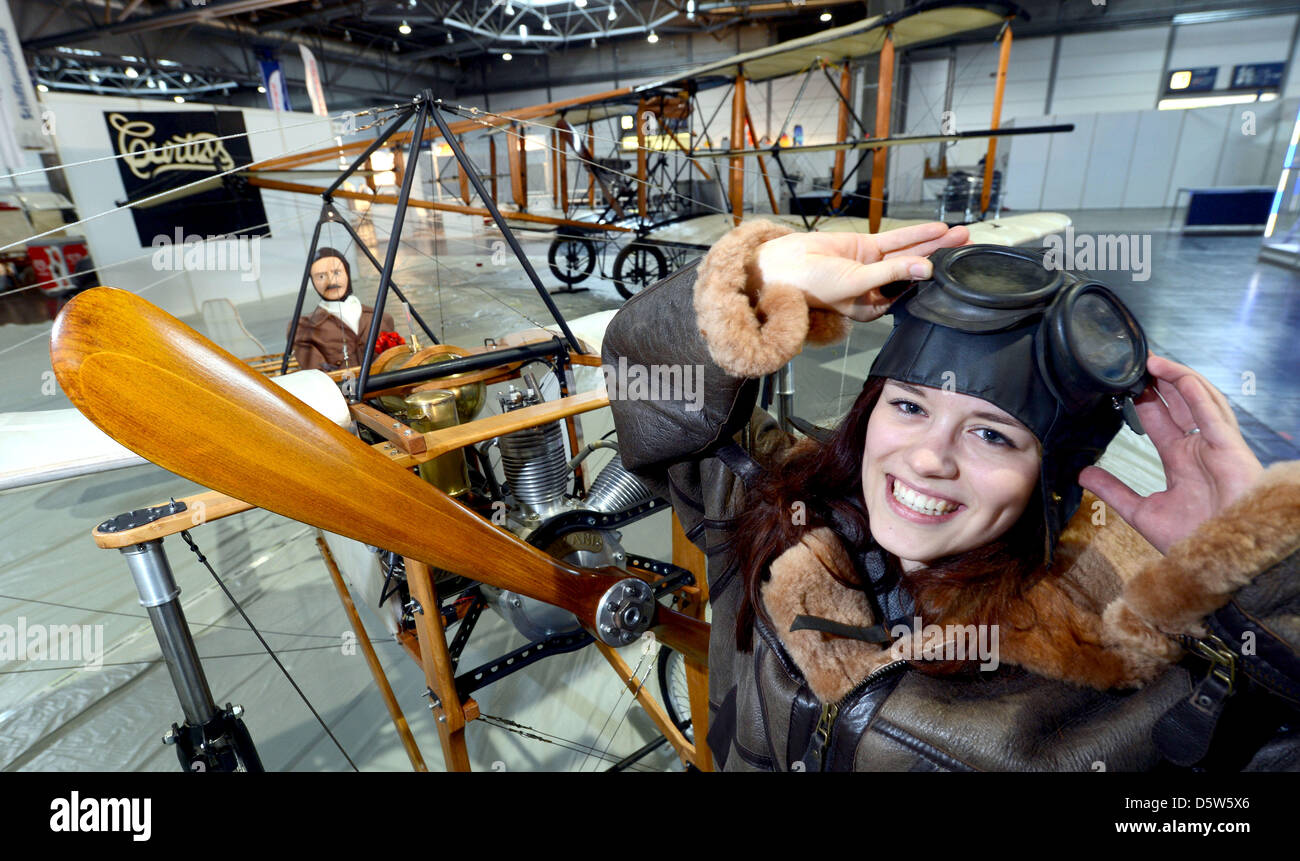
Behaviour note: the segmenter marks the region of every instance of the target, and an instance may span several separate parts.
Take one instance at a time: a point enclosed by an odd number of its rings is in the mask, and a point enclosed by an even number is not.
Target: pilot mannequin
[[[353,294],[350,276],[350,266],[342,254],[333,248],[320,247],[310,268],[311,281],[321,300],[311,314],[299,318],[293,344],[293,352],[301,369],[318,369],[326,371],[359,365],[374,312],[371,306],[365,305]],[[385,312],[376,346],[376,355],[384,348],[406,342],[396,333],[393,317]]]

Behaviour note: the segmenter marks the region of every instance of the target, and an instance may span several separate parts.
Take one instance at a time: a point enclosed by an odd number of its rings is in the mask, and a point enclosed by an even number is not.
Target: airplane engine
[[[503,488],[504,526],[557,558],[583,567],[627,569],[627,557],[617,528],[600,527],[598,515],[613,515],[654,498],[642,482],[624,468],[617,452],[600,472],[582,500],[571,497],[572,470],[596,448],[616,448],[615,444],[603,441],[589,446],[570,462],[567,457],[563,422],[555,422],[501,436],[496,441],[506,482]],[[482,585],[480,589],[487,603],[532,641],[579,629],[577,619],[569,612],[516,593]],[[499,396],[503,413],[543,402],[535,385],[522,392],[514,387]],[[577,512],[592,512],[586,518]]]

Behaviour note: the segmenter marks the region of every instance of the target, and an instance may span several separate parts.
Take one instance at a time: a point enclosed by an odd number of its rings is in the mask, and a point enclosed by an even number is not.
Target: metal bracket
[[[156,506],[151,508],[134,510],[114,517],[101,523],[97,528],[98,532],[107,533],[120,532],[136,528],[156,521],[164,517],[183,512],[187,510],[186,503],[177,501],[173,498],[168,504]]]

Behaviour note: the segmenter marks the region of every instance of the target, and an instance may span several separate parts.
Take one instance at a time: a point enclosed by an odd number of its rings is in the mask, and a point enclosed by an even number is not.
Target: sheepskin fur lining
[[[715,363],[734,376],[754,378],[773,373],[799,353],[805,343],[826,344],[842,340],[850,332],[850,320],[834,311],[809,309],[802,290],[786,283],[761,283],[755,260],[756,249],[765,241],[795,232],[791,227],[764,220],[755,220],[733,229],[712,247],[699,266],[694,291],[694,305],[701,334]]]
[[[1137,687],[1152,680],[1182,655],[1173,634],[1204,635],[1200,619],[1227,603],[1236,589],[1300,549],[1300,460],[1273,465],[1246,495],[1163,556],[1127,523],[1088,491],[1062,537],[1052,572],[1027,591],[1023,609],[998,622],[999,660],[1047,677],[1103,690]],[[833,531],[823,527],[809,531],[802,540],[774,560],[762,592],[764,605],[781,639],[814,693],[823,702],[838,702],[873,670],[899,657],[899,643],[884,647],[809,630],[788,631],[795,615],[806,614],[861,627],[876,623],[865,595],[838,582],[830,572],[853,572],[852,563]]]

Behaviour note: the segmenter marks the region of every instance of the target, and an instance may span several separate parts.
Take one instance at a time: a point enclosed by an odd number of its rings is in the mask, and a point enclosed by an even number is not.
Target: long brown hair
[[[863,456],[868,420],[880,397],[886,378],[870,377],[853,406],[826,442],[803,439],[745,492],[746,503],[736,521],[738,556],[745,591],[737,613],[736,642],[741,651],[751,650],[753,628],[758,614],[771,626],[759,596],[773,560],[800,539],[806,531],[823,525],[838,534],[850,556],[877,546],[872,537],[861,486]],[[888,575],[898,578],[915,603],[915,614],[926,624],[1007,624],[1010,618],[1024,619],[1023,592],[1042,576],[1045,527],[1036,489],[1020,519],[997,540],[973,550],[938,559],[919,569],[904,573],[897,557],[881,548]],[[972,661],[922,661],[917,667],[943,675],[967,668]],[[870,591],[863,572],[835,573],[836,579],[851,588]],[[805,517],[791,516],[801,510]]]

